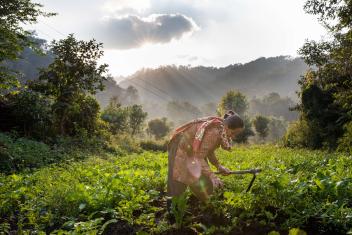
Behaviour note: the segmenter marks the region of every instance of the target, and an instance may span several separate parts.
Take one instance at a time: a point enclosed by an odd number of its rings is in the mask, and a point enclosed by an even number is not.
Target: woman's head
[[[224,116],[224,122],[227,133],[227,134],[233,138],[237,135],[243,131],[244,127],[244,123],[242,119],[238,114],[231,110],[229,110]]]

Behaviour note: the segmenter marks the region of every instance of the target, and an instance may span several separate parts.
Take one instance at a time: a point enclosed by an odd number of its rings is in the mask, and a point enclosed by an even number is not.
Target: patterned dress
[[[209,161],[214,165],[219,165],[214,153],[214,151],[220,146],[224,149],[229,150],[231,147],[230,142],[226,135],[222,119],[218,117],[206,117],[208,118],[197,119],[182,126],[176,129],[170,140],[168,147],[169,157],[168,188],[168,194],[171,196],[177,196],[184,192],[189,185],[191,189],[197,196],[204,198],[201,194],[211,194],[214,188],[218,186],[216,182],[219,182],[217,177],[211,170],[208,161]]]

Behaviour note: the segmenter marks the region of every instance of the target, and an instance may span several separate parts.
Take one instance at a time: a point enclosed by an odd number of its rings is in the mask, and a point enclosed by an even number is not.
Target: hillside
[[[283,96],[289,96],[295,100],[296,96],[295,92],[298,87],[297,82],[300,76],[304,74],[308,66],[299,58],[292,58],[284,56],[278,56],[280,57],[260,58],[245,64],[235,64],[220,68],[199,66],[200,67],[174,66],[165,66],[155,69],[143,69],[128,77],[118,84],[122,87],[127,87],[131,85],[137,88],[141,99],[145,101],[160,103],[164,103],[173,100],[179,100],[188,101],[194,104],[202,104],[210,102],[218,102],[221,96],[230,89],[238,89],[250,98],[255,96],[260,97],[271,92],[276,92]]]

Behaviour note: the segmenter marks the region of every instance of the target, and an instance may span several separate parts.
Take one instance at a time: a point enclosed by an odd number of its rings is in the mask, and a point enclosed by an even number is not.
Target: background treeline
[[[352,20],[351,15],[352,9],[352,5],[351,1],[328,1],[308,0],[305,5],[305,10],[309,13],[317,16],[324,26],[330,35],[329,40],[315,41],[309,41],[305,43],[299,51],[303,58],[310,68],[301,78],[299,82],[300,87],[299,92],[299,102],[296,108],[300,113],[300,119],[291,125],[286,135],[287,145],[303,147],[316,148],[338,149],[344,151],[351,152],[352,148],[352,57]]]

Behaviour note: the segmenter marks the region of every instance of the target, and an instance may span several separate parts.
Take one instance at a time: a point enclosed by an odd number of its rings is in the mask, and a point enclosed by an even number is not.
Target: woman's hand
[[[212,179],[213,185],[213,187],[216,188],[222,188],[224,185],[222,181],[217,177],[215,177]]]
[[[219,165],[218,168],[219,173],[226,176],[232,173],[231,172],[228,168],[227,168],[221,165]]]

